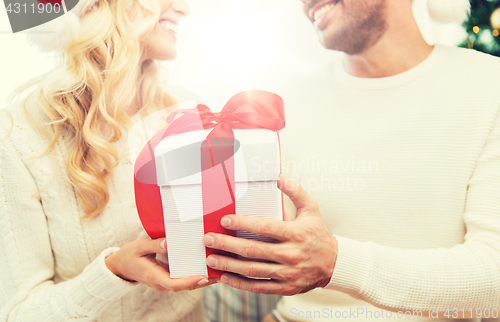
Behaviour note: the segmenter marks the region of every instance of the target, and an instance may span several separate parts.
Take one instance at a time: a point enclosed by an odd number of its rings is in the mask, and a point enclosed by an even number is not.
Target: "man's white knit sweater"
[[[67,179],[66,165],[64,159],[68,153],[60,143],[56,148],[57,155],[46,155],[40,158],[32,158],[46,147],[48,142],[40,132],[30,125],[21,107],[16,105],[0,111],[0,321],[163,321],[205,322],[201,300],[204,290],[159,293],[143,284],[128,282],[114,275],[105,265],[104,257],[132,240],[148,238],[139,220],[135,206],[133,190],[133,168],[130,157],[125,157],[115,169],[113,176],[109,182],[110,200],[102,214],[90,221],[80,221],[83,211],[75,196],[75,192]],[[125,134],[115,146],[122,157],[128,154],[128,140]],[[40,109],[35,98],[31,98],[27,106],[33,110]],[[42,190],[40,197],[36,196],[38,189]]]
[[[287,90],[293,94],[285,97],[287,125],[281,136],[285,175],[300,182],[318,202],[325,222],[339,242],[338,258],[330,284],[326,288],[291,297],[285,297],[279,302],[277,311],[284,321],[328,321],[337,320],[368,321],[408,321],[402,316],[408,311],[423,311],[423,320],[440,321],[429,317],[429,310],[449,311],[449,317],[470,313],[483,312],[483,317],[500,307],[500,115],[500,59],[470,50],[436,46],[431,55],[417,67],[396,76],[377,79],[364,79],[349,75],[338,60],[326,78],[309,77],[293,80]]]

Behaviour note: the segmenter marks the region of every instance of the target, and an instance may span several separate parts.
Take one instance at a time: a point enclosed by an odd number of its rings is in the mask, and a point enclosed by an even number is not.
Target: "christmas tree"
[[[471,0],[471,13],[469,19],[464,24],[469,37],[460,45],[462,47],[471,48],[497,56],[500,56],[500,0]]]

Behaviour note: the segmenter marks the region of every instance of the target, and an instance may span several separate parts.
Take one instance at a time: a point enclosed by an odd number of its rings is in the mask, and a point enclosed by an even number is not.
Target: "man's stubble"
[[[337,5],[342,6],[342,17],[340,22],[332,21],[328,27],[323,31],[318,31],[321,42],[325,48],[344,52],[350,55],[360,54],[375,45],[381,38],[387,30],[387,23],[385,14],[386,8],[386,0],[340,0]]]

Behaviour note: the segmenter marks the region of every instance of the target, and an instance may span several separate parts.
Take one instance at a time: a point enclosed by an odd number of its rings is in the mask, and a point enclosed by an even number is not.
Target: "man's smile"
[[[331,9],[335,6],[333,3],[334,2],[331,2],[324,5],[320,8],[314,12],[313,17],[312,17],[314,21],[316,21],[320,19],[322,17]]]
[[[309,10],[308,14],[310,19],[314,22],[319,20],[320,19],[328,12],[335,7],[339,0],[327,0],[319,3]]]

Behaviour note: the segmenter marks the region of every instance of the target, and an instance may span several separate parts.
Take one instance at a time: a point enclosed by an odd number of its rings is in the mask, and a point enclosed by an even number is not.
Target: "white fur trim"
[[[43,52],[48,52],[55,51],[63,54],[69,46],[77,37],[80,27],[80,21],[78,17],[70,11],[67,13],[48,22],[30,29],[27,38],[28,43],[38,46],[39,50]]]
[[[427,4],[430,16],[433,20],[438,22],[445,23],[456,22],[461,23],[467,20],[468,16],[470,12],[470,0],[428,0]]]

